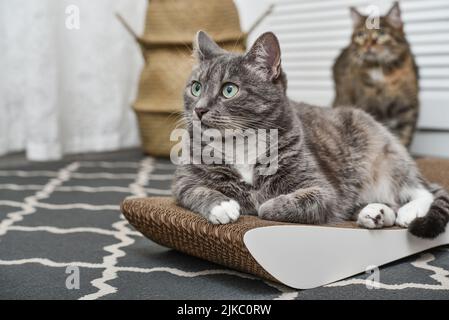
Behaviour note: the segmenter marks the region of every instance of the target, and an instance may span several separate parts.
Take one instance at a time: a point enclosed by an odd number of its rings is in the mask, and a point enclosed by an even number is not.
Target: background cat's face
[[[246,55],[238,55],[230,53],[220,48],[203,32],[199,32],[196,41],[196,54],[199,63],[193,70],[184,92],[185,117],[188,121],[199,120],[204,128],[229,129],[264,128],[272,128],[271,124],[276,118],[280,111],[277,107],[285,96],[285,90],[280,68],[280,52],[276,37],[271,33],[262,35]]]
[[[365,62],[370,63],[378,63],[380,64],[392,62],[400,58],[401,54],[406,50],[408,45],[403,30],[403,24],[400,15],[400,11],[397,2],[386,15],[379,18],[379,28],[369,28],[369,24],[365,23],[368,17],[360,14],[357,10],[351,8],[351,14],[354,24],[354,29],[351,40],[352,42],[352,47],[361,63]]]

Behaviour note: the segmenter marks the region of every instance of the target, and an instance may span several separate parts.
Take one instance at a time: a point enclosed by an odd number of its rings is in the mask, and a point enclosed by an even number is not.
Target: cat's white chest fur
[[[368,73],[371,79],[376,82],[383,82],[384,80],[384,74],[382,69],[378,67],[379,68],[372,68],[368,70]]]
[[[255,164],[257,160],[257,143],[246,143],[241,140],[240,139],[240,143],[236,143],[236,149],[240,156],[238,161],[232,165],[235,170],[241,175],[243,181],[251,185],[253,184],[254,180],[254,174]]]
[[[254,170],[254,164],[236,164],[232,166],[235,168],[242,177],[242,180],[251,185],[253,184]]]

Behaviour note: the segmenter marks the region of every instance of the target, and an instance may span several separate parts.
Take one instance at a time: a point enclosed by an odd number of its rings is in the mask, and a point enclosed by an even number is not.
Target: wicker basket
[[[144,36],[136,38],[141,48],[146,64],[141,74],[138,91],[138,95],[133,107],[137,115],[142,142],[144,152],[154,156],[169,156],[170,149],[175,142],[170,142],[170,134],[180,120],[183,107],[182,97],[186,81],[191,71],[194,61],[192,54],[192,42],[197,30],[205,30],[218,44],[226,49],[236,52],[245,51],[246,34],[241,31],[238,13],[232,0],[212,0],[208,1],[194,0],[150,0],[148,8]]]

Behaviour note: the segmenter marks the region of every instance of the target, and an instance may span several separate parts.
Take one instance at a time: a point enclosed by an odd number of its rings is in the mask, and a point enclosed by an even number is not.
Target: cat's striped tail
[[[423,217],[419,217],[412,221],[409,227],[409,231],[414,235],[423,238],[434,238],[445,231],[446,226],[449,221],[449,193],[445,189],[438,185],[433,184],[429,187],[434,196],[434,200],[430,208],[428,213]]]

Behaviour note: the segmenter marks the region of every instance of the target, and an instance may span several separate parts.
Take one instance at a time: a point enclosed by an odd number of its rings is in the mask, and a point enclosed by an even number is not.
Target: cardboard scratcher
[[[359,228],[353,223],[331,226],[317,226],[282,223],[262,220],[254,216],[241,216],[236,223],[216,226],[209,223],[201,216],[183,208],[176,206],[173,199],[161,197],[128,199],[123,202],[121,208],[124,215],[135,228],[148,238],[160,244],[197,257],[244,272],[249,273],[299,289],[306,289],[321,286],[365,271],[369,266],[379,266],[428,249],[449,243],[449,228],[437,238],[430,240],[416,238],[405,229],[395,228],[376,230],[368,230]],[[424,159],[417,162],[425,176],[447,188],[449,184],[449,161],[436,159]]]

